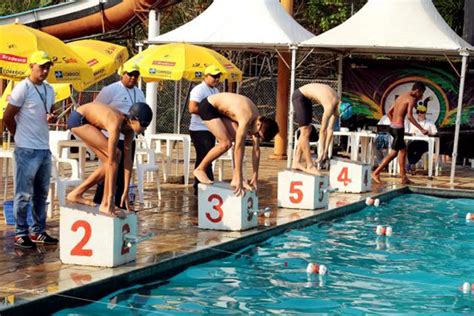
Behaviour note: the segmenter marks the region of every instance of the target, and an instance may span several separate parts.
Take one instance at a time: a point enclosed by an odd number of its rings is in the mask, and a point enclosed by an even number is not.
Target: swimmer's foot
[[[409,178],[405,176],[406,177],[402,177],[401,180],[401,184],[413,184],[414,182],[409,179]]]
[[[66,200],[73,203],[77,203],[86,205],[90,206],[95,207],[98,205],[90,199],[86,199],[72,191],[67,196]]]
[[[382,184],[384,182],[379,178],[381,177],[377,174],[373,173],[371,175],[372,180],[376,183],[378,184]]]
[[[292,169],[306,172],[306,169],[304,165],[299,162],[294,162],[292,165]]]
[[[197,169],[196,168],[193,172],[193,176],[201,183],[206,184],[212,184],[213,182],[207,176],[205,172]]]
[[[128,212],[125,210],[118,208],[113,207],[115,206],[110,207],[102,205],[100,205],[99,208],[99,212],[109,215],[112,215],[121,219],[125,219],[127,216]]]
[[[305,172],[313,175],[321,175],[321,173],[316,166],[313,165],[305,169]]]

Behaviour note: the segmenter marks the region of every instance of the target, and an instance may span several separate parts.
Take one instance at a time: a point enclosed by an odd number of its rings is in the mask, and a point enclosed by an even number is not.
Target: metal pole
[[[153,113],[153,119],[150,124],[149,128],[145,131],[146,136],[157,133],[156,125],[157,113],[157,89],[158,85],[156,82],[146,83],[146,100],[147,104],[149,104],[152,109]],[[150,10],[149,14],[148,35],[148,41],[159,35],[160,23],[160,13],[154,10]]]
[[[143,43],[139,42],[135,45],[138,47],[138,54],[140,54],[143,50]],[[138,87],[141,91],[142,89],[143,81],[141,77],[140,78],[138,82]]]
[[[462,106],[464,90],[465,76],[467,64],[467,60],[469,53],[465,50],[463,50],[459,53],[462,57],[462,64],[460,80],[460,84],[458,100],[456,120],[454,140],[453,148],[451,169],[450,178],[450,184],[454,184],[454,180],[456,164],[457,159],[459,136],[461,122],[462,110]]]
[[[292,161],[293,157],[292,156],[293,146],[297,144],[293,144],[293,137],[294,129],[293,125],[294,107],[292,100],[293,93],[295,89],[295,84],[296,62],[296,53],[297,47],[295,46],[290,47],[291,53],[291,58],[290,81],[290,100],[289,104],[288,123],[288,135],[287,158],[287,167],[291,169]]]

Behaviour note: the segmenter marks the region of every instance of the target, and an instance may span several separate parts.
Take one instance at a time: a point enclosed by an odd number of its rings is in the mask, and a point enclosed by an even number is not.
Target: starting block
[[[137,237],[137,215],[133,212],[129,213],[125,219],[121,219],[111,215],[100,213],[97,207],[93,207],[77,204],[67,204],[69,205],[60,207],[60,258],[63,263],[69,264],[108,267],[112,267],[127,263],[136,259],[136,248],[134,245],[138,242],[150,238],[150,235],[143,237]]]
[[[327,207],[329,198],[328,196],[329,192],[328,188],[329,180],[327,176],[314,175],[299,171],[293,170],[285,170],[278,173],[278,207],[302,209],[310,209],[310,210]]]
[[[209,185],[200,183],[198,186],[198,228],[231,231],[239,231],[249,229],[257,226],[258,198],[255,192],[247,191],[242,196],[235,196],[234,189],[230,184],[222,182],[215,182]]]
[[[340,192],[345,192],[356,193],[367,192],[371,190],[371,165],[357,161],[349,160],[350,159],[332,158],[330,164],[330,184],[332,188],[336,189]]]

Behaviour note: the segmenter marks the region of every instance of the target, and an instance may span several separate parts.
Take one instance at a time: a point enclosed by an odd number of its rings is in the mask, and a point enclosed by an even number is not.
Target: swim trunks
[[[312,123],[312,101],[304,96],[299,89],[294,91],[292,99],[294,107],[296,122],[301,126],[306,126]]]
[[[198,113],[201,118],[203,121],[207,121],[218,118],[222,118],[224,116],[219,112],[218,112],[216,108],[209,102],[207,98],[205,98],[199,103],[198,108]]]
[[[69,117],[67,127],[69,129],[82,126],[82,125],[89,124],[89,123],[82,114],[76,111],[72,111]]]
[[[391,126],[389,131],[391,136],[393,137],[392,145],[391,148],[396,151],[407,148],[404,140],[404,127],[400,128],[395,128]]]

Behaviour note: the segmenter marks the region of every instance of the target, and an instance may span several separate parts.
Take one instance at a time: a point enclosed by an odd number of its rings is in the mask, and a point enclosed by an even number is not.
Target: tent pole
[[[149,128],[146,129],[145,134],[147,136],[157,133],[156,127],[157,113],[157,92],[158,84],[155,82],[151,82],[146,84],[146,103],[150,105],[153,113],[153,119],[150,124]],[[160,25],[160,13],[154,10],[149,10],[148,29],[148,41],[155,37],[159,35]]]
[[[294,107],[292,100],[294,89],[295,91],[295,83],[296,61],[296,55],[297,47],[295,46],[290,47],[291,53],[291,57],[290,80],[290,100],[289,104],[288,123],[288,135],[287,158],[287,167],[291,169],[292,162],[293,156],[292,158],[293,145],[297,146],[293,143],[293,139],[294,129],[293,125]]]
[[[342,85],[343,67],[343,56],[344,55],[340,54],[338,56],[338,67],[337,80],[338,78],[337,87],[337,91],[339,99],[341,99],[342,95]]]
[[[461,121],[463,96],[464,92],[465,77],[467,65],[467,59],[469,55],[468,51],[463,50],[459,53],[462,57],[462,66],[461,71],[459,92],[457,110],[455,130],[452,158],[450,178],[450,184],[453,185],[454,183],[455,170],[457,158],[459,137]]]
[[[181,116],[181,109],[182,101],[181,103],[182,91],[182,80],[179,81],[178,96],[178,105],[177,122],[177,133],[180,134]]]

